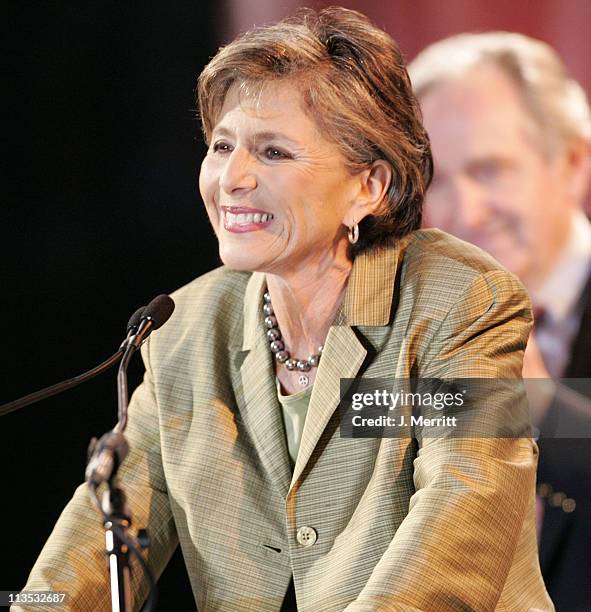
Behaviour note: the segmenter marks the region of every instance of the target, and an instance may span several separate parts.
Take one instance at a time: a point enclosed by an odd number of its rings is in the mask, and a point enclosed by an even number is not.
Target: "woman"
[[[338,409],[341,379],[387,377],[518,377],[530,319],[529,305],[520,285],[482,252],[436,231],[418,231],[423,197],[431,176],[431,153],[400,53],[393,40],[358,13],[337,8],[299,13],[294,19],[249,32],[220,51],[201,74],[198,90],[201,116],[209,149],[201,169],[200,190],[219,243],[223,266],[176,292],[177,311],[144,348],[146,379],[131,401],[128,434],[131,452],[120,474],[137,526],[147,525],[153,537],[148,562],[160,574],[179,540],[200,610],[277,610],[295,605],[309,612],[388,610],[552,610],[538,570],[533,515],[536,448],[529,438],[464,439],[446,435],[386,438],[340,437]],[[66,509],[32,573],[27,590],[51,588],[69,591],[71,607],[108,608],[101,529],[84,487],[79,489]],[[147,594],[138,571],[133,575],[136,604]],[[517,395],[499,401],[499,411],[520,401]]]

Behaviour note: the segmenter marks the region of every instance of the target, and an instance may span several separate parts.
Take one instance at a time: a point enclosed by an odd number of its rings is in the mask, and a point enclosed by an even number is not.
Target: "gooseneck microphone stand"
[[[145,309],[137,331],[129,337],[119,368],[117,379],[118,405],[118,421],[115,427],[98,440],[92,439],[89,448],[89,459],[86,471],[86,479],[93,502],[102,515],[105,532],[106,551],[109,563],[112,612],[127,612],[132,610],[130,553],[136,556],[150,585],[150,593],[144,611],[155,609],[157,593],[155,580],[139,550],[149,547],[149,538],[146,529],[139,529],[137,539],[127,532],[132,522],[124,491],[117,485],[117,473],[119,467],[127,455],[129,448],[123,432],[127,425],[128,396],[127,369],[133,355],[150,333],[164,323],[172,313],[174,304],[168,296],[158,296]],[[104,483],[108,486],[102,497],[102,502],[99,502],[97,489]]]

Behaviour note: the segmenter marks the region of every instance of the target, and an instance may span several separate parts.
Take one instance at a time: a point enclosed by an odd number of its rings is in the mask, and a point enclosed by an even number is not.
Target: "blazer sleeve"
[[[111,609],[109,579],[102,517],[90,501],[86,484],[82,484],[64,509],[31,572],[24,590],[29,591],[51,590],[68,594],[65,606],[59,609],[68,611],[81,610],[106,611]],[[128,426],[125,433],[130,449],[128,456],[119,470],[119,482],[127,497],[133,528],[148,527],[151,543],[145,557],[156,578],[161,574],[178,544],[178,540],[168,499],[161,459],[158,414],[150,366],[148,341],[142,349],[146,370],[143,383],[137,388],[130,401]],[[136,559],[131,555],[133,610],[139,609],[148,594],[148,588],[142,571]],[[47,607],[35,604],[34,610],[56,610],[55,606]],[[12,611],[31,610],[28,606],[13,606]]]
[[[533,511],[537,447],[530,438],[419,436],[418,450],[414,465],[415,492],[410,501],[408,513],[357,599],[346,608],[347,612],[441,610],[494,610],[507,580],[520,537],[527,531],[524,541],[531,551],[526,557],[535,559],[535,529],[523,530],[526,514]],[[523,354],[531,322],[529,301],[521,285],[508,273],[498,270],[481,275],[475,279],[450,309],[421,356],[417,356],[419,376],[430,378],[520,378]],[[531,602],[530,594],[538,592],[540,585],[532,571],[531,586],[524,570],[523,581],[524,605]],[[525,400],[515,384],[515,396],[501,395],[499,410],[505,410]]]

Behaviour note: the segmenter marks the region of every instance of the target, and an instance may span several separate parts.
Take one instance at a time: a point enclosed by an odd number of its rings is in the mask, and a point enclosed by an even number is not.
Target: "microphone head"
[[[128,322],[126,330],[128,334],[132,331],[135,332],[139,326],[143,316],[146,307],[142,306],[136,310],[130,318]]]
[[[153,323],[152,330],[158,329],[160,327],[169,319],[173,312],[175,307],[174,301],[167,295],[163,294],[153,299],[144,309],[141,315],[141,319],[145,319],[150,318]]]

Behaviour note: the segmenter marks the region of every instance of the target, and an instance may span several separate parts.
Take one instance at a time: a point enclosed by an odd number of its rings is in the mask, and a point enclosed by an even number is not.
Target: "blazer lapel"
[[[240,350],[247,353],[240,368],[241,385],[242,393],[237,393],[237,401],[239,405],[241,419],[249,431],[263,467],[281,495],[286,498],[291,476],[291,471],[281,412],[277,397],[274,368],[265,333],[261,313],[262,296],[265,285],[264,274],[254,273],[249,281],[245,294],[243,344]]]
[[[304,426],[300,447],[291,482],[290,489],[294,487],[304,470],[332,415],[339,405],[341,396],[340,379],[356,377],[366,357],[367,352],[352,327],[363,326],[387,326],[390,320],[397,265],[405,241],[400,241],[396,247],[362,254],[356,257],[342,304],[329,331],[324,347],[320,366],[317,373]]]
[[[340,402],[340,378],[355,378],[365,358],[367,352],[357,338],[350,326],[332,326],[329,331],[323,352],[321,364],[316,377],[305,422],[300,446],[292,478],[290,488],[296,483],[311,456],[314,449],[333,414]]]

